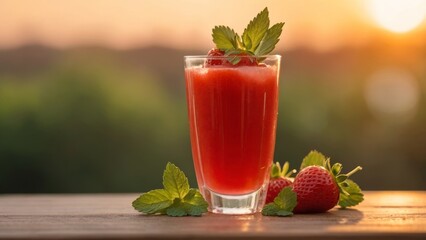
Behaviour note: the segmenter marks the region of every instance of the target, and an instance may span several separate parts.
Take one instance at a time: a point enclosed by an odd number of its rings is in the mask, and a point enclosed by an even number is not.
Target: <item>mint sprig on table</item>
[[[269,28],[270,24],[268,8],[266,8],[258,14],[248,25],[245,29],[241,37],[231,28],[223,25],[215,26],[212,31],[213,42],[215,43],[217,48],[225,52],[225,56],[229,56],[229,61],[233,64],[237,64],[241,59],[240,55],[246,55],[256,57],[262,56],[270,53],[278,42],[281,34],[284,23],[281,22],[276,24]]]
[[[178,167],[171,163],[167,163],[166,168],[163,174],[163,183],[164,189],[155,189],[143,194],[135,200],[133,201],[132,206],[138,211],[147,214],[166,214],[170,216],[180,217],[181,216],[200,216],[207,211],[208,204],[197,189],[190,188],[187,177],[185,175]]]
[[[262,214],[266,216],[279,216],[283,217],[288,216],[292,216],[293,214],[292,210],[296,207],[297,203],[297,196],[295,192],[294,191],[293,192],[291,187],[284,187],[280,192],[273,202],[266,204],[262,210]]]

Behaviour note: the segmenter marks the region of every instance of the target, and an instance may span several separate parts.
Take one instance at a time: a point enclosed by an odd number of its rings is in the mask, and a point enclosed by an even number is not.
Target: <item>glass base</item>
[[[265,201],[267,188],[267,184],[256,191],[248,194],[242,195],[227,195],[216,193],[204,187],[204,196],[206,200],[209,204],[209,211],[213,213],[224,214],[238,215],[245,214],[253,214],[257,212],[260,212],[263,207]]]

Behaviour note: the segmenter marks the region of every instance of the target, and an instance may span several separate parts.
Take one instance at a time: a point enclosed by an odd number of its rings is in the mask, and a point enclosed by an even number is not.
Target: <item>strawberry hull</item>
[[[198,184],[202,192],[207,189],[216,193],[226,195],[240,195],[252,193],[262,188],[268,181],[270,168],[273,159],[278,108],[278,66],[241,66],[237,67],[219,66],[211,67],[191,67],[185,69],[188,110],[192,151]]]

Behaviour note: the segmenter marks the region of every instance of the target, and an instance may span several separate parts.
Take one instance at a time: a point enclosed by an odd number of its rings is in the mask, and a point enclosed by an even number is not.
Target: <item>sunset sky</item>
[[[382,32],[397,35],[404,35],[422,36],[425,32],[426,0],[393,0],[389,1],[377,0],[320,0],[290,1],[270,0],[266,1],[244,0],[216,0],[212,1],[190,0],[173,1],[159,0],[147,0],[143,1],[131,0],[116,1],[112,0],[96,1],[79,0],[67,1],[43,0],[0,0],[0,48],[12,48],[34,42],[60,48],[91,44],[121,49],[151,45],[159,45],[180,48],[211,48],[211,29],[216,25],[229,25],[238,32],[242,32],[247,23],[267,5],[270,12],[271,23],[282,21],[286,22],[278,48],[291,48],[301,46],[308,46],[321,50],[325,50],[341,46],[362,44],[367,41],[374,35]]]

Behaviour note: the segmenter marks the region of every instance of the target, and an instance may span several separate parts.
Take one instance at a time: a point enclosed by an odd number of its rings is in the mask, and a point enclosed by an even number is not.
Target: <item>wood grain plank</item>
[[[106,239],[182,239],[186,238],[197,239],[317,239],[400,239],[413,238],[426,239],[426,192],[366,192],[366,200],[357,208],[349,210],[332,209],[329,213],[298,215],[288,218],[264,217],[259,214],[239,216],[208,214],[202,217],[190,217],[176,218],[164,216],[147,216],[138,213],[131,207],[131,203],[139,194],[130,194],[30,195],[0,195],[0,239]]]

